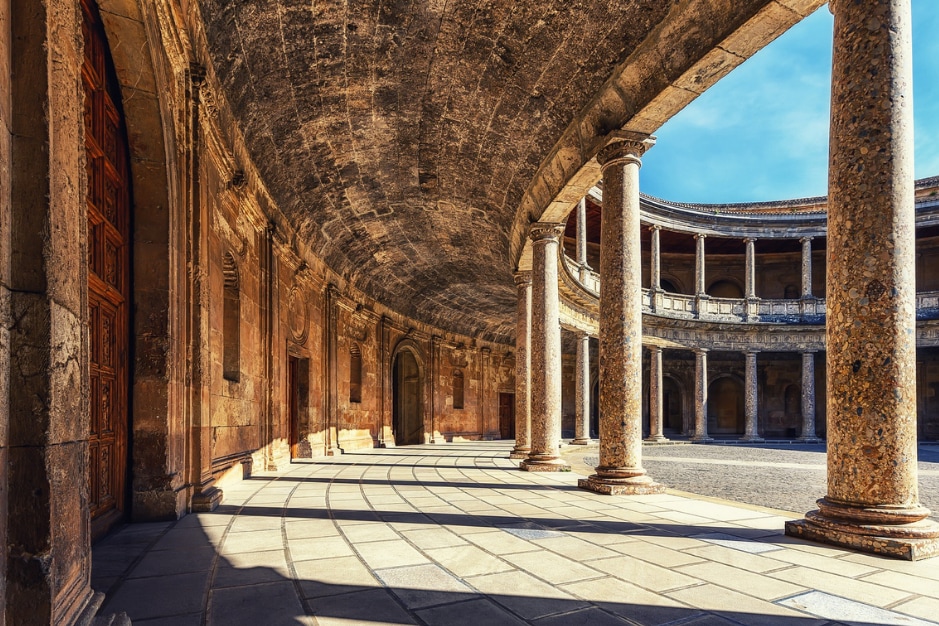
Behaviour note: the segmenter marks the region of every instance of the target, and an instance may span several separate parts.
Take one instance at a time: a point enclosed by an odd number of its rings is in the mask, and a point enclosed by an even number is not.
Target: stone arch
[[[711,380],[708,386],[708,433],[716,435],[743,435],[745,426],[744,395],[744,382],[740,377],[732,374],[722,374]]]
[[[432,424],[429,430],[426,423],[426,373],[423,350],[413,339],[405,338],[399,342],[393,351],[391,360],[392,380],[392,429],[395,445],[412,445],[422,443],[428,439],[428,432],[432,433]]]
[[[681,281],[672,275],[663,275],[660,279],[660,285],[663,290],[669,293],[681,294],[685,293],[683,285]]]
[[[707,294],[714,297],[740,299],[744,298],[744,289],[740,282],[734,278],[724,276],[718,278],[711,282],[706,291]]]
[[[170,69],[157,72],[152,50],[162,50],[162,41],[150,46],[150,34],[159,32],[156,4],[135,0],[96,0],[120,90],[127,133],[132,194],[130,235],[132,254],[131,296],[135,304],[131,313],[132,342],[129,392],[134,409],[129,438],[131,464],[130,515],[134,521],[180,517],[187,507],[173,487],[173,475],[184,468],[171,466],[170,433],[181,429],[182,399],[173,395],[171,379],[177,368],[172,361],[174,337],[172,320],[179,307],[171,294],[180,290],[172,271],[171,250],[181,250],[179,229],[174,231],[172,213],[179,212],[180,201],[177,197],[176,155],[166,146],[176,144],[173,132],[174,109],[167,95],[175,91]]]

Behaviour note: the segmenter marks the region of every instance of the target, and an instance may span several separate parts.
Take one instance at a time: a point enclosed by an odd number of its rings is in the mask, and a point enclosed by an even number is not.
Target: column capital
[[[693,236],[695,240],[703,240],[707,238],[707,235],[703,233],[694,233]]]
[[[648,134],[629,131],[612,131],[607,137],[608,141],[607,145],[602,148],[597,155],[597,161],[602,168],[624,161],[630,161],[641,165],[640,160],[644,153],[655,144],[656,138]]]
[[[535,222],[529,226],[529,237],[533,242],[555,240],[557,242],[564,232],[566,225],[562,223],[548,222]]]
[[[759,350],[748,349],[748,350],[743,351],[744,355],[748,357],[755,357],[762,352]]]
[[[590,336],[589,332],[581,330],[577,330],[576,332],[575,330],[575,335],[578,340],[588,339],[591,337]]]
[[[811,243],[815,237],[811,236],[803,236],[805,237],[800,237],[799,240],[802,244]]]
[[[519,270],[514,275],[514,281],[516,285],[521,286],[528,286],[532,284],[532,270]]]
[[[808,350],[802,350],[800,351],[803,356],[808,355],[812,355],[816,354],[819,350],[810,349]]]
[[[662,226],[657,224],[652,224],[654,225],[649,226],[649,230],[652,231],[660,231],[662,230]]]
[[[705,348],[697,347],[699,348],[694,348],[693,351],[696,355],[706,355],[710,350],[709,348]]]
[[[757,239],[753,237],[745,237],[742,241],[746,244],[756,243]]]
[[[654,345],[648,345],[647,347],[652,355],[653,354],[654,354],[662,352],[663,350],[662,346]]]

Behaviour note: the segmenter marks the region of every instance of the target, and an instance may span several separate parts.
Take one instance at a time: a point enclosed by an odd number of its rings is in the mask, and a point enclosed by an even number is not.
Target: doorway
[[[663,429],[671,433],[678,434],[682,433],[683,429],[683,401],[681,389],[675,380],[670,377],[664,377],[663,384]]]
[[[288,356],[287,378],[289,425],[290,459],[313,457],[310,443],[303,435],[308,428],[309,384],[309,359],[292,356]]]
[[[506,440],[514,440],[516,436],[515,431],[515,393],[505,393],[499,392],[499,399],[500,433],[500,438]]]
[[[127,140],[120,94],[100,16],[92,0],[82,0],[81,5],[85,41],[82,75],[85,100],[84,119],[88,185],[86,202],[88,249],[88,313],[90,360],[89,375],[90,411],[88,473],[92,539],[98,538],[126,517],[127,461],[129,421],[128,393],[129,379],[129,353],[130,211],[131,203]]]
[[[422,443],[424,432],[421,399],[422,384],[419,366],[413,354],[408,350],[402,350],[395,358],[393,369],[393,425],[395,444],[399,446],[404,445],[413,445]]]
[[[724,376],[711,383],[708,392],[708,429],[711,434],[744,434],[744,403],[743,384],[735,378]]]

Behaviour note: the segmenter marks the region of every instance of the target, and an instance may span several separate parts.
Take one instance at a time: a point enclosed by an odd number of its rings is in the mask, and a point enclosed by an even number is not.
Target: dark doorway
[[[516,435],[515,432],[515,393],[499,393],[500,439],[514,440]]]
[[[711,434],[744,434],[744,406],[743,385],[739,380],[729,377],[721,377],[710,384],[708,392],[708,429]]]
[[[99,13],[92,0],[81,2],[83,19],[84,53],[82,72],[85,101],[84,118],[88,184],[87,200],[88,274],[88,315],[90,346],[90,423],[88,456],[89,494],[93,538],[98,538],[126,516],[127,456],[129,423],[128,376],[130,247],[129,242],[131,201],[128,160],[128,148],[120,95]]]
[[[419,366],[413,354],[407,350],[402,350],[395,359],[393,377],[393,426],[396,445],[411,445],[423,443],[423,423],[421,401],[421,379]]]
[[[681,433],[683,429],[683,400],[681,390],[673,378],[664,378],[663,389],[663,429],[676,434]]]
[[[290,459],[301,458],[309,458],[313,455],[309,441],[303,438],[304,431],[308,428],[309,387],[309,359],[292,356],[288,356],[287,381],[288,396]]]

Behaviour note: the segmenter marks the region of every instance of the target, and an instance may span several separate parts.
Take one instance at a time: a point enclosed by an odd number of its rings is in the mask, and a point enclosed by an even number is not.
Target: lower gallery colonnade
[[[919,503],[916,458],[916,295],[913,269],[915,244],[909,6],[902,2],[882,6],[874,29],[866,6],[841,0],[829,3],[835,18],[835,32],[827,240],[826,316],[828,493],[803,520],[787,523],[787,534],[877,553],[915,559],[939,554],[939,526]],[[603,174],[603,204],[599,256],[599,409],[600,461],[595,474],[578,482],[581,488],[607,494],[654,493],[663,489],[642,467],[642,317],[639,172],[642,154],[655,143],[651,136],[626,131],[614,134],[597,158]],[[533,246],[530,306],[519,306],[519,329],[528,324],[521,317],[531,312],[531,342],[518,335],[519,349],[531,350],[531,414],[516,422],[520,453],[531,423],[531,450],[520,468],[531,471],[555,471],[566,468],[558,453],[561,417],[557,255],[564,224],[535,223],[530,232]],[[801,442],[815,442],[815,350],[801,352]],[[707,348],[695,348],[694,423],[692,442],[708,442]],[[650,344],[649,440],[662,440],[662,347]],[[745,350],[745,441],[757,441],[757,350]],[[576,388],[575,444],[589,439],[582,389],[589,384],[589,368],[575,367]],[[811,296],[811,239],[802,238],[802,296]],[[696,296],[704,298],[704,236],[696,235]],[[754,239],[747,238],[745,298],[754,300]],[[660,288],[658,229],[652,229],[652,288]],[[583,270],[585,260],[583,202],[578,203],[578,263]],[[588,345],[580,332],[577,342],[577,363],[586,362]],[[893,107],[880,106],[877,93],[894,93]],[[850,86],[867,84],[863,96]]]
[[[670,438],[828,441],[828,489],[818,508],[786,529],[803,538],[913,559],[936,554],[939,531],[918,501],[916,459],[917,412],[929,414],[930,438],[939,438],[939,394],[915,396],[917,332],[930,333],[924,381],[939,390],[939,277],[919,295],[914,286],[914,204],[928,204],[926,266],[939,257],[939,201],[918,199],[910,165],[909,0],[877,0],[878,22],[847,0],[836,0],[835,86],[833,105],[828,228],[820,211],[794,211],[790,221],[709,213],[640,196],[640,165],[658,127],[694,98],[682,85],[703,90],[824,3],[820,0],[590,3],[508,1],[400,6],[260,0],[0,0],[0,540],[0,623],[87,624],[104,599],[91,588],[92,544],[127,523],[197,523],[254,475],[283,476],[315,458],[400,446],[514,438],[511,457],[530,472],[565,471],[559,440],[570,431],[575,445],[599,444],[599,459],[581,494],[658,494],[665,488],[643,468],[642,443]],[[778,284],[760,283],[759,261],[800,268]],[[597,204],[586,192],[603,178],[600,241],[586,240]],[[565,215],[577,225],[576,266],[565,256]],[[507,474],[526,484],[552,484],[556,474]],[[741,281],[714,271],[723,262],[744,268]],[[785,402],[768,408],[767,379]],[[610,36],[596,39],[597,21],[609,26]],[[490,9],[504,19],[476,19]],[[584,63],[584,41],[596,45]]]

